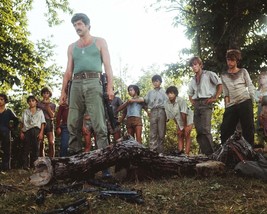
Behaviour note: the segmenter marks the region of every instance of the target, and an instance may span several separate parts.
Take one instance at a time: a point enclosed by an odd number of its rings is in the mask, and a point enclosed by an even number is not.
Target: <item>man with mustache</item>
[[[107,44],[104,38],[92,36],[90,33],[90,19],[84,13],[77,13],[72,17],[71,21],[77,33],[80,38],[75,42],[69,45],[67,54],[68,58],[67,67],[63,78],[63,82],[60,100],[61,104],[65,102],[67,97],[66,90],[68,81],[72,80],[69,98],[68,128],[70,134],[69,143],[69,156],[83,151],[81,137],[83,118],[84,114],[89,114],[92,122],[92,127],[96,134],[98,148],[103,148],[108,145],[106,121],[105,116],[103,102],[103,93],[100,81],[100,75],[102,72],[102,65],[104,65],[104,69],[107,77],[107,95],[110,100],[114,99],[113,84],[113,74],[110,61],[110,57]],[[104,171],[102,176],[111,176],[108,172]]]

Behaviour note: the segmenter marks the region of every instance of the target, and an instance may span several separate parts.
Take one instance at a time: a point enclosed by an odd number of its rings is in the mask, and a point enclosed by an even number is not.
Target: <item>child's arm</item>
[[[189,96],[189,100],[194,107],[195,103],[195,102],[192,98],[192,96]]]
[[[132,98],[127,101],[130,103],[135,103],[133,102],[140,103],[144,103],[144,98],[140,97],[136,97],[138,98]]]
[[[183,122],[184,127],[188,126],[187,125],[187,114],[186,114],[182,112],[180,112],[181,117]]]
[[[44,131],[45,123],[42,123],[41,125],[41,129],[39,133],[38,138],[41,142],[42,141],[44,137]]]
[[[51,108],[50,103],[46,103],[45,105],[47,113],[48,113],[50,118],[54,118],[55,114],[55,110]]]
[[[121,117],[120,116],[119,121],[121,124],[124,120],[127,114],[127,109],[123,109],[125,110],[123,111]]]
[[[117,108],[117,112],[118,112],[126,108],[129,103],[129,100],[125,102]]]
[[[20,123],[20,131],[21,129],[20,134],[20,139],[23,140],[25,139],[25,135],[23,131],[22,130],[24,126],[23,123]]]
[[[187,114],[181,112],[181,116],[184,126],[184,131],[185,135],[188,135],[190,133],[191,129],[188,125],[187,122]]]
[[[229,96],[225,96],[224,98],[225,106],[230,102],[230,100]]]
[[[59,136],[60,136],[61,132],[60,124],[61,124],[62,113],[63,109],[62,106],[59,106],[56,116],[56,135]]]

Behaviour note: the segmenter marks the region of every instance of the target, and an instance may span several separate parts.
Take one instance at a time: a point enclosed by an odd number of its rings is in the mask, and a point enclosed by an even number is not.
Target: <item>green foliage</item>
[[[267,6],[265,0],[254,1],[240,0],[236,1],[226,0],[213,1],[213,0],[202,1],[196,0],[157,0],[151,6],[157,9],[163,9],[169,12],[177,12],[173,19],[175,27],[181,25],[186,26],[186,35],[192,42],[192,47],[190,51],[184,49],[184,53],[189,53],[200,56],[203,60],[205,69],[211,70],[220,73],[225,69],[225,54],[227,49],[232,48],[238,48],[242,50],[243,57],[242,66],[247,68],[252,75],[252,78],[257,75],[260,68],[267,63],[267,45],[266,41],[267,35]],[[174,73],[181,76],[182,70],[187,71],[184,62],[170,65],[168,70],[170,74]]]
[[[54,25],[58,25],[62,23],[64,21],[60,19],[58,15],[60,11],[71,14],[73,13],[73,11],[70,7],[69,9],[69,1],[67,0],[46,0],[47,12],[44,14],[47,18],[48,23],[50,27]]]
[[[216,146],[217,147],[220,143],[220,127],[222,122],[223,114],[225,109],[222,103],[215,103],[212,115],[212,119],[211,123],[212,127],[212,132],[213,140]]]
[[[35,45],[29,39],[30,32],[27,30],[28,25],[27,12],[32,9],[33,0],[16,0],[12,1],[4,0],[0,4],[0,23],[1,27],[0,32],[0,73],[1,91],[10,94],[12,97],[10,105],[13,106],[17,113],[21,113],[21,110],[25,108],[25,103],[21,102],[29,93],[31,94],[38,95],[41,88],[46,85],[50,86],[52,88],[58,87],[59,80],[61,83],[61,68],[57,66],[53,60],[54,54],[53,50],[54,46],[49,40],[40,39]],[[50,26],[55,25],[60,23],[58,12],[60,10],[64,12],[72,13],[72,10],[68,6],[69,4],[67,0],[47,0],[46,3],[48,10],[46,14]]]

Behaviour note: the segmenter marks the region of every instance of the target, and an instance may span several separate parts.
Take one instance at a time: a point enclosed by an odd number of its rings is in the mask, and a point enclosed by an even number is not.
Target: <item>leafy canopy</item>
[[[267,45],[266,41],[267,23],[267,7],[266,0],[238,0],[234,1],[230,0],[204,0],[156,0],[151,6],[157,9],[164,9],[167,11],[177,12],[173,20],[175,26],[182,25],[186,27],[186,37],[192,41],[192,47],[188,52],[191,54],[200,56],[204,62],[205,68],[220,73],[225,69],[225,54],[227,49],[232,48],[236,48],[241,49],[243,57],[242,64],[252,74],[252,78],[258,74],[259,69],[267,64]],[[169,70],[176,71],[177,75],[179,70],[179,65],[174,67],[170,65]],[[179,64],[184,66],[187,64]]]
[[[52,59],[54,54],[52,50],[54,46],[49,41],[43,40],[39,41],[36,47],[28,38],[30,34],[27,29],[28,25],[27,12],[32,9],[33,0],[2,0],[0,4],[0,26],[1,24],[0,32],[0,73],[1,91],[6,92],[15,88],[32,93],[36,92],[52,78],[55,74],[59,74],[59,68],[54,64],[48,66],[47,62]],[[62,23],[61,22],[57,15],[59,10],[70,13],[73,11],[68,8],[68,0],[46,0],[47,12],[45,15],[50,26]]]

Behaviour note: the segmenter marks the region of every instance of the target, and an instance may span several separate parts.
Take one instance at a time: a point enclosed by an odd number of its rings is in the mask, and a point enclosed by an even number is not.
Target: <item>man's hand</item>
[[[112,101],[114,98],[115,97],[113,89],[111,87],[111,90],[107,90],[107,95],[109,100]]]
[[[59,100],[60,104],[61,105],[65,103],[66,103],[67,99],[67,96],[65,92],[61,92],[61,95]]]

